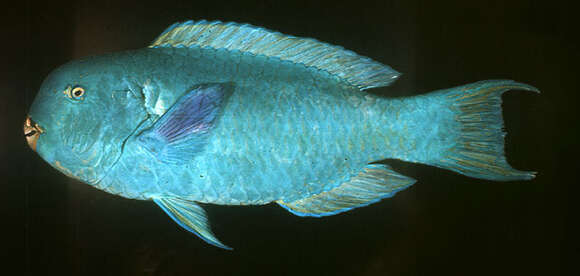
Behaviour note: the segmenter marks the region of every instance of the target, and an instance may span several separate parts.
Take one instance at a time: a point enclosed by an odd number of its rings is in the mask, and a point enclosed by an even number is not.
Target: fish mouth
[[[24,122],[23,131],[24,129],[24,135],[30,148],[34,151],[36,151],[36,147],[38,139],[43,132],[44,134],[44,129],[42,128],[29,117],[31,116],[27,116]]]

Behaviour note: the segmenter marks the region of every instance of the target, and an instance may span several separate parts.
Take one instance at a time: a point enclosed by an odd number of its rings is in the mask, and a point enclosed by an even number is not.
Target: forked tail
[[[501,95],[506,91],[513,89],[526,90],[540,92],[535,88],[529,85],[507,80],[489,80],[445,90],[440,92],[454,114],[455,127],[449,129],[449,135],[455,136],[455,142],[449,150],[441,154],[440,160],[435,161],[433,165],[452,170],[473,177],[494,180],[508,181],[513,180],[526,180],[531,179],[535,176],[535,172],[520,171],[513,168],[507,163],[504,151],[504,138],[506,134],[503,130],[503,123],[501,105]]]
[[[535,172],[520,171],[513,168],[507,163],[504,153],[504,136],[501,103],[501,95],[506,91],[514,89],[539,92],[535,87],[509,80],[488,80],[448,89],[437,91],[411,99],[407,102],[413,106],[414,121],[412,125],[416,130],[409,142],[413,150],[405,155],[394,157],[405,160],[424,163],[450,170],[472,177],[499,181],[522,180],[533,179]]]

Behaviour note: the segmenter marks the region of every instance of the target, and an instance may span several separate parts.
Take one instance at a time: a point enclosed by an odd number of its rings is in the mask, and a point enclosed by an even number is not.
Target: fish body
[[[140,74],[127,67],[127,75],[142,76],[137,80],[130,80],[157,94],[151,96],[147,109],[161,115],[178,100],[180,96],[191,88],[191,83],[235,83],[235,89],[223,110],[220,121],[213,130],[204,150],[191,159],[169,164],[162,163],[152,154],[141,152],[139,143],[132,139],[128,140],[117,166],[96,186],[109,192],[132,198],[147,199],[163,195],[170,195],[202,202],[224,204],[264,204],[278,200],[291,201],[335,187],[357,172],[368,163],[392,156],[392,151],[388,150],[390,124],[385,120],[386,100],[351,87],[325,72],[290,63],[246,54],[204,49],[146,49],[134,53],[153,63],[144,67],[154,67],[161,59],[177,66]],[[155,122],[151,118],[142,128],[148,128]],[[135,63],[136,68],[142,67],[143,63]],[[215,54],[223,56],[216,60]],[[211,72],[204,68],[215,68]]]
[[[230,205],[254,205],[276,202],[296,215],[317,217],[335,214],[372,203],[391,196],[414,183],[413,179],[396,173],[388,165],[372,163],[389,157],[436,166],[474,177],[496,180],[532,179],[533,173],[511,169],[503,155],[503,138],[500,103],[502,93],[510,89],[537,90],[531,86],[507,80],[486,81],[408,98],[387,98],[365,93],[365,89],[389,85],[399,74],[391,68],[338,47],[313,40],[288,36],[247,25],[203,21],[174,24],[147,48],[108,54],[70,62],[54,71],[43,84],[24,127],[31,146],[48,162],[62,172],[105,191],[129,198],[154,201],[181,226],[214,245],[226,248],[211,232],[205,212],[196,202]]]

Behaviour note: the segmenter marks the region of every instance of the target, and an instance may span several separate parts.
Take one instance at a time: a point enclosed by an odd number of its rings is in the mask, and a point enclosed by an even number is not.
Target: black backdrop
[[[418,1],[242,1],[229,3],[222,1],[37,1],[27,0],[3,5],[0,96],[0,133],[2,216],[2,268],[12,275],[150,275],[297,274],[360,275],[469,274],[501,275],[514,274],[549,275],[566,274],[579,254],[571,239],[575,214],[572,210],[579,152],[577,147],[578,63],[577,31],[574,26],[575,9],[557,1]],[[504,115],[508,132],[506,149],[509,162],[516,168],[539,171],[534,181],[500,183],[473,179],[435,168],[394,161],[390,162],[397,170],[419,180],[417,184],[391,199],[340,215],[319,219],[296,217],[274,205],[255,207],[207,206],[214,230],[222,241],[236,249],[232,252],[210,246],[180,228],[152,203],[125,199],[107,194],[67,178],[51,168],[26,147],[21,128],[23,118],[43,78],[55,67],[76,57],[145,46],[170,24],[189,19],[216,19],[250,23],[294,35],[312,37],[348,48],[391,66],[404,74],[393,86],[372,91],[385,95],[406,96],[484,79],[507,78],[532,84],[543,91],[540,95],[515,91],[504,95]]]

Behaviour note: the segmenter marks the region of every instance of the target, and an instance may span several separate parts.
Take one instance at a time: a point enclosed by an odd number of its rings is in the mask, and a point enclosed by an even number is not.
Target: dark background
[[[577,216],[573,210],[579,166],[578,135],[578,32],[575,25],[576,9],[559,1],[395,1],[242,1],[229,3],[222,1],[27,1],[3,4],[0,88],[1,244],[2,275],[222,275],[226,274],[421,275],[440,274],[463,275],[569,275],[579,256],[577,244],[572,242]],[[419,180],[417,184],[391,199],[335,216],[318,219],[297,217],[274,205],[255,207],[206,206],[214,229],[220,239],[236,250],[227,251],[212,247],[180,228],[152,203],[125,199],[108,194],[72,180],[52,169],[26,146],[21,127],[25,114],[43,78],[55,67],[77,57],[119,50],[144,47],[170,24],[189,19],[202,19],[244,22],[299,36],[312,37],[348,48],[391,66],[404,74],[394,85],[372,91],[386,95],[406,96],[484,79],[505,78],[528,83],[541,89],[541,95],[517,91],[504,95],[504,116],[507,130],[506,149],[509,162],[517,169],[538,171],[538,177],[533,181],[503,183],[473,179],[436,168],[390,161],[397,170]]]

